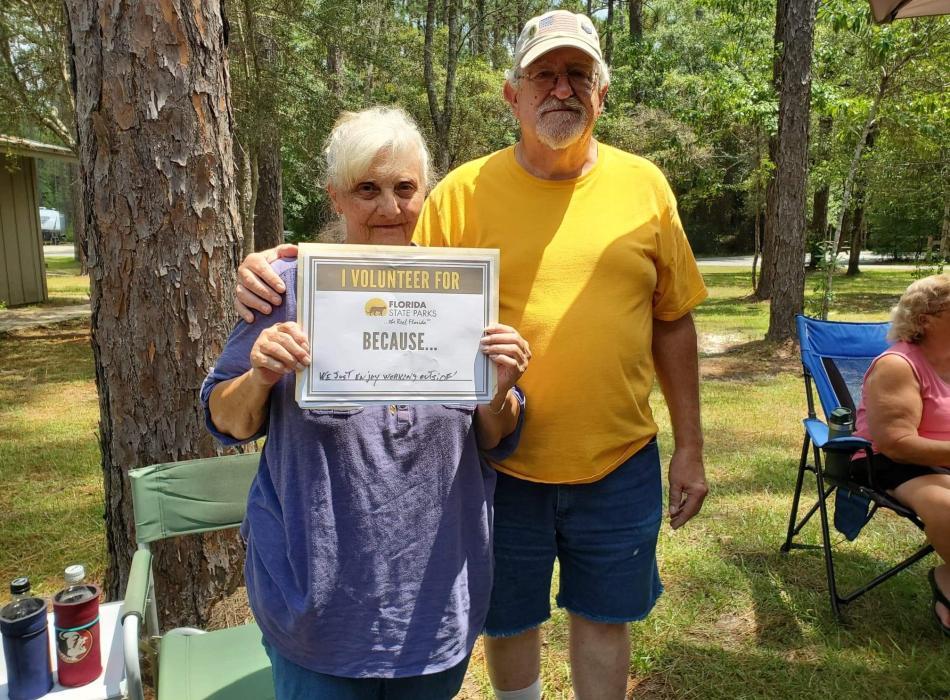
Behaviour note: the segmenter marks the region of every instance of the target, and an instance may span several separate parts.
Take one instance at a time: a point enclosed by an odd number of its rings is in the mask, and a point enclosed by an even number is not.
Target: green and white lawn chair
[[[249,488],[257,469],[260,455],[252,453],[156,465],[129,471],[138,548],[134,556],[124,603],[121,612],[127,681],[130,700],[143,700],[140,659],[140,638],[143,622],[148,640],[157,642],[157,700],[270,700],[275,697],[269,660],[261,644],[261,633],[255,623],[210,632],[189,628],[180,628],[161,634],[154,594],[150,543],[167,538],[240,526],[244,515]]]

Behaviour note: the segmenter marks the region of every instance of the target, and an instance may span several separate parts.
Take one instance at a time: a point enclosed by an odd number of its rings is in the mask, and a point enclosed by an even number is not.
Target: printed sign
[[[312,364],[297,375],[297,402],[303,409],[344,404],[432,402],[490,402],[496,387],[496,369],[478,347],[484,328],[497,320],[499,251],[492,249],[428,248],[389,246],[302,244],[298,256],[298,320],[310,341]]]

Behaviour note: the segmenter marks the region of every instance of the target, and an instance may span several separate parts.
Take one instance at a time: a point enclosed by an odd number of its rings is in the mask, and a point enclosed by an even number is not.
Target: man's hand
[[[504,397],[515,385],[526,370],[531,357],[529,345],[516,329],[502,324],[495,324],[486,328],[480,342],[480,348],[498,368],[497,395]]]
[[[235,290],[236,294],[234,302],[235,311],[248,323],[253,323],[254,315],[252,310],[256,310],[266,315],[271,313],[273,305],[280,305],[283,301],[281,295],[285,290],[283,282],[269,264],[279,258],[295,258],[299,252],[297,246],[292,244],[283,244],[276,247],[248,255],[238,268],[237,275],[238,280]]]
[[[708,492],[701,450],[685,449],[675,449],[670,462],[669,471],[669,515],[671,527],[676,530],[698,513]]]

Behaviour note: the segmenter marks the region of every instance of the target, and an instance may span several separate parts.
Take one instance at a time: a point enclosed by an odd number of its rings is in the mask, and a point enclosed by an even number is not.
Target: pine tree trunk
[[[607,0],[607,7],[606,26],[604,44],[604,59],[608,66],[612,64],[612,56],[614,43],[613,36],[614,14],[614,0]]]
[[[864,213],[864,207],[865,191],[863,185],[860,190],[855,192],[855,208],[851,224],[849,260],[848,266],[846,274],[852,276],[860,274],[860,255],[863,248],[864,234],[866,227]]]
[[[281,144],[280,135],[276,129],[269,129],[261,141],[258,159],[258,175],[254,214],[254,250],[262,250],[274,247],[282,243],[284,239],[283,231],[282,172]]]
[[[643,0],[628,0],[628,28],[630,37],[635,41],[640,41],[643,36],[643,31],[642,12]]]
[[[440,107],[436,83],[434,43],[436,28],[436,0],[428,0],[424,31],[423,71],[429,111],[433,126],[435,146],[433,155],[437,169],[441,175],[448,171],[452,163],[452,156],[450,140],[454,109],[458,48],[461,38],[458,17],[458,0],[445,0],[444,5],[447,36],[444,90]]]
[[[811,253],[808,266],[810,270],[817,269],[819,257],[821,253],[819,244],[826,239],[828,227],[828,208],[830,192],[830,186],[825,183],[820,186],[814,194],[811,221],[809,227],[810,232],[809,245]]]
[[[802,311],[804,296],[804,266],[807,180],[812,56],[816,8],[816,0],[785,0],[784,49],[782,60],[778,134],[779,138],[775,181],[776,203],[776,226],[773,232],[775,257],[774,275],[771,285],[770,321],[766,339],[773,341],[781,341],[795,337],[795,315]]]
[[[755,293],[756,298],[760,300],[770,299],[772,295],[772,282],[774,277],[777,256],[775,231],[777,226],[777,201],[775,185],[776,176],[774,172],[766,187],[766,208],[762,246],[762,260],[759,280]],[[788,0],[777,0],[774,33],[773,38],[774,50],[772,63],[773,73],[773,87],[777,95],[781,96],[782,71],[783,59],[785,52],[785,40]],[[768,140],[769,159],[774,165],[778,161],[778,134],[771,134]]]
[[[78,165],[69,165],[69,186],[72,205],[73,217],[74,259],[80,263],[80,275],[88,274],[86,250],[85,208],[82,193],[82,186]]]
[[[943,260],[950,261],[950,185],[945,190],[944,208],[941,229],[941,236],[940,251]]]
[[[138,466],[211,454],[217,450],[206,430],[198,399],[198,386],[222,348],[233,320],[231,297],[240,247],[240,222],[235,196],[226,29],[221,4],[214,0],[181,0],[176,4],[140,3],[116,4],[107,0],[66,0],[75,69],[79,152],[85,204],[92,308],[92,341],[100,405],[100,439],[103,461],[108,568],[106,591],[111,600],[123,595],[135,542],[127,470]],[[242,580],[241,549],[237,536],[230,534],[181,539],[156,548],[155,570],[164,623],[203,624],[212,603]]]

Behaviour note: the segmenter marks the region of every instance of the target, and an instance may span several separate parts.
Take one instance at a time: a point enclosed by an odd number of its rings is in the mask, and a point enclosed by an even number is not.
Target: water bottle
[[[825,474],[832,478],[840,480],[848,480],[850,476],[851,451],[825,450]],[[848,408],[839,406],[832,411],[829,417],[829,440],[841,437],[848,437],[853,433],[854,425],[853,412]]]
[[[65,575],[66,586],[54,596],[53,600],[58,679],[60,685],[71,687],[84,685],[96,679],[102,672],[100,645],[99,614],[100,587],[85,582],[85,571],[83,565],[74,565],[66,568]]]
[[[0,629],[7,672],[7,689],[9,700],[34,700],[47,694],[54,687],[49,645],[46,601],[30,595],[30,583],[28,577],[13,579],[10,586],[12,600],[0,609]]]

